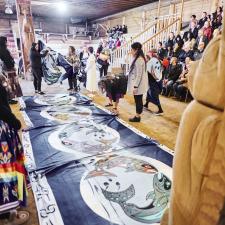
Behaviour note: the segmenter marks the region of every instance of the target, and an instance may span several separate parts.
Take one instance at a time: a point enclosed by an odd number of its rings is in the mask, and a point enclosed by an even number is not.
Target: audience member
[[[176,57],[172,57],[171,60],[170,64],[165,75],[165,77],[163,83],[163,90],[162,94],[166,96],[168,96],[169,95],[171,90],[172,90],[174,84],[178,79],[182,72],[182,67],[179,63],[178,65],[178,59]]]
[[[160,60],[162,60],[167,56],[167,52],[165,48],[163,46],[162,42],[159,42],[158,45],[157,53]]]
[[[208,22],[208,17],[207,12],[203,12],[202,15],[201,19],[199,20],[197,28],[200,30],[200,28],[201,30],[204,25],[207,20]]]
[[[191,58],[193,61],[194,52],[191,48],[192,44],[191,46],[191,43],[188,44],[187,43],[181,51],[178,58],[180,62],[184,63],[186,58],[187,57]]]
[[[198,36],[196,40],[194,45],[194,49],[198,49],[199,43],[204,42],[205,46],[207,46],[208,42],[208,40],[206,36],[204,36],[203,29],[202,29],[198,31]]]
[[[216,13],[215,11],[212,15],[212,26],[213,30],[214,30],[222,26],[222,20],[223,16],[222,15],[223,11],[222,7],[218,7],[216,11]]]
[[[208,38],[207,39],[207,43],[208,42],[211,40],[212,36],[212,27],[210,26],[210,22],[208,21],[206,21],[203,28],[203,33],[204,37]]]
[[[169,37],[166,44],[167,48],[169,45],[171,48],[172,49],[175,43],[175,36],[173,32],[172,31],[169,35]]]
[[[200,42],[198,46],[198,48],[199,49],[195,50],[193,57],[194,60],[197,61],[195,60],[200,60],[202,57],[205,47],[205,43],[204,42]]]
[[[180,98],[180,100],[184,100],[186,98],[187,90],[188,92],[187,81],[187,77],[191,62],[191,60],[188,56],[185,60],[185,64],[183,68],[182,74],[180,75],[178,80],[174,83],[173,87],[174,95],[176,98]]]
[[[184,42],[180,35],[177,35],[175,39],[175,43],[178,44],[179,48],[182,48],[184,44]]]
[[[192,35],[192,38],[196,39],[198,35],[198,33],[197,22],[192,21],[190,25],[190,27],[189,31]]]

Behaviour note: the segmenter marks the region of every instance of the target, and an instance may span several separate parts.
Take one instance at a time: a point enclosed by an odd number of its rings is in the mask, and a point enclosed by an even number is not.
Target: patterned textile
[[[15,70],[10,70],[12,71],[6,71],[7,76],[8,78],[8,82],[10,90],[9,91],[10,99],[12,99],[16,97],[20,97],[23,96],[20,84],[19,83],[18,77]]]
[[[24,154],[22,146],[18,135],[15,130],[10,128],[7,124],[0,120],[0,213],[2,213],[14,209],[19,206],[25,206],[27,194],[27,181],[26,183],[27,174],[26,170],[24,166]]]

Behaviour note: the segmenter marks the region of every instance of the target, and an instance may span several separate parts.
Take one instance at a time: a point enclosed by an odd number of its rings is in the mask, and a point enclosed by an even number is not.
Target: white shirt
[[[147,71],[157,80],[161,80],[162,78],[162,66],[159,60],[160,59],[158,59],[154,57],[150,59],[147,64]]]

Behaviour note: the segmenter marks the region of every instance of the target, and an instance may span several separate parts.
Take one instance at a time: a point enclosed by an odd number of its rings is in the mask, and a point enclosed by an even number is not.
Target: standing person
[[[93,53],[94,53],[94,51],[93,47],[89,47],[88,50],[89,53],[89,57],[87,61],[87,65],[85,71],[86,69],[87,75],[87,84],[86,89],[92,93],[90,94],[92,94],[97,91],[97,83],[96,66],[96,61],[95,57]]]
[[[162,115],[163,113],[163,112],[160,101],[159,96],[162,90],[162,65],[156,54],[158,52],[155,50],[153,50],[149,52],[150,60],[147,64],[148,79],[149,85],[149,89],[147,93],[146,103],[143,107],[148,108],[149,101],[150,102],[154,104],[158,107],[158,111],[155,113],[153,114],[158,115]]]
[[[39,47],[37,43],[33,43],[31,48],[30,55],[30,61],[33,75],[34,79],[33,84],[34,84],[35,92],[41,95],[45,94],[45,93],[41,91],[41,87],[42,79],[43,75],[42,68],[41,58],[46,56],[48,54],[48,50],[43,54],[42,55],[39,51]]]
[[[20,97],[22,96],[22,92],[18,79],[15,68],[15,62],[7,48],[7,38],[5,37],[0,37],[0,59],[3,63],[3,70],[5,73],[6,74],[9,86],[9,93],[8,91],[9,102],[10,104],[14,104],[18,102],[14,100],[12,100],[16,97]]]
[[[72,46],[70,46],[69,49],[69,53],[67,59],[67,60],[71,66],[67,71],[66,71],[68,75],[69,89],[67,90],[72,91],[74,90],[76,93],[77,89],[77,76],[79,72],[80,66],[80,61],[79,57],[76,53],[76,49]]]
[[[1,179],[0,186],[0,224],[13,225],[26,223],[29,219],[29,213],[26,211],[17,211],[16,209],[20,206],[25,206],[26,202],[27,192],[27,183],[26,185],[27,173],[24,164],[24,154],[22,146],[17,132],[21,127],[21,123],[12,113],[7,100],[7,92],[0,82],[0,142],[0,153],[3,160],[0,160],[0,175]]]
[[[85,67],[86,66],[89,55],[87,47],[83,47],[83,50],[80,52],[79,57],[81,64],[82,67]]]
[[[104,73],[104,76],[106,76],[108,72],[109,63],[110,55],[110,51],[107,47],[107,43],[105,41],[102,46],[100,46],[97,52],[98,56],[99,54],[97,61],[100,66],[99,70],[100,72],[100,77],[102,77]]]
[[[145,94],[147,90],[148,86],[148,79],[146,71],[146,61],[144,53],[142,49],[142,45],[138,42],[136,42],[131,45],[131,53],[133,57],[133,61],[131,65],[128,77],[128,92],[134,96],[135,103],[136,107],[136,115],[132,118],[128,120],[131,122],[140,122],[141,120],[141,115],[143,111],[143,94]]]

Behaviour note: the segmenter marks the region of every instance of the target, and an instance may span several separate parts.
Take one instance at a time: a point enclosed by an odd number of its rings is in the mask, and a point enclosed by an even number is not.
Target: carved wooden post
[[[35,40],[35,36],[34,32],[32,16],[31,9],[31,1],[29,0],[16,0],[17,15],[19,28],[21,44],[21,48],[22,52],[24,69],[24,73],[26,74],[29,68],[30,62],[29,58],[29,54],[31,47],[32,44]]]

